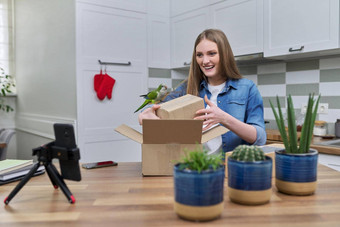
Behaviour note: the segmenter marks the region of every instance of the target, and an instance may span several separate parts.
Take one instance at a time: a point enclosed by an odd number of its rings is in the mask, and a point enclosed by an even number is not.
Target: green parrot
[[[140,97],[144,97],[146,99],[142,105],[133,113],[135,113],[144,107],[148,104],[153,104],[161,100],[167,93],[167,86],[160,84],[157,89],[154,90],[144,95],[140,95]]]

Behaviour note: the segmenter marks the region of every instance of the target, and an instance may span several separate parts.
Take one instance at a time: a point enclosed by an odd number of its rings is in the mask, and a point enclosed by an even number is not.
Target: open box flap
[[[141,144],[143,143],[143,137],[141,133],[130,127],[124,124],[119,126],[114,130],[121,134]]]
[[[220,125],[218,126],[208,130],[203,133],[201,142],[202,144],[207,142],[212,139],[216,137],[224,134],[229,131],[227,128]]]
[[[173,143],[182,144],[191,144],[200,143],[202,135],[202,130],[203,120],[167,120],[143,119],[143,144],[169,144]]]

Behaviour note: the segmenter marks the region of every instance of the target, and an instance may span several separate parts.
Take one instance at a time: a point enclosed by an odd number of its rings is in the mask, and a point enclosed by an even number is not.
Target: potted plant
[[[287,116],[288,126],[287,133],[284,124],[284,119],[278,97],[277,100],[278,114],[270,100],[270,104],[274,114],[279,131],[284,143],[285,149],[276,151],[275,154],[275,176],[276,174],[275,184],[278,190],[283,193],[295,195],[309,195],[315,192],[317,184],[317,169],[318,151],[310,148],[311,141],[313,134],[313,129],[319,102],[321,95],[318,96],[317,100],[314,99],[314,95],[309,94],[309,96],[305,118],[301,131],[300,140],[299,142],[297,138],[297,134],[293,102],[290,94],[287,99]]]
[[[16,86],[15,85],[12,76],[8,75],[5,74],[4,69],[0,67],[0,72],[1,70],[0,77],[0,96],[4,96],[3,97],[7,96],[7,94],[12,93],[12,88]],[[7,112],[12,111],[13,111],[13,109],[10,105],[6,104],[5,100],[1,97],[0,98],[0,110]]]
[[[175,201],[174,205],[174,209],[178,216],[185,219],[196,221],[208,221],[219,217],[224,209],[224,180],[225,174],[222,155],[208,155],[207,151],[203,150],[198,146],[195,150],[186,152],[186,156],[178,163],[174,167],[174,197]]]
[[[240,145],[234,149],[234,150],[228,158],[228,194],[231,201],[237,203],[249,205],[257,205],[266,203],[270,201],[272,190],[271,182],[272,180],[272,159],[264,154],[263,150],[256,146]]]

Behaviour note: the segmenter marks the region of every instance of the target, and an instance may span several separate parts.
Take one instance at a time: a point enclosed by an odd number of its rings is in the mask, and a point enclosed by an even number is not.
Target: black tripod
[[[52,142],[37,148],[33,149],[33,156],[37,155],[38,159],[38,163],[35,164],[29,172],[19,183],[13,190],[9,195],[9,196],[5,198],[4,202],[7,206],[11,200],[21,189],[30,179],[41,165],[44,165],[49,177],[51,182],[56,190],[59,186],[70,203],[75,203],[75,199],[65,183],[62,176],[61,176],[56,168],[52,163],[52,158],[57,158],[64,161],[64,163],[70,160],[74,164],[74,163],[78,164],[78,169],[74,169],[74,166],[70,169],[66,169],[71,171],[77,175],[72,174],[71,180],[80,180],[80,173],[78,161],[80,159],[79,150],[78,148],[69,149],[62,147],[54,146],[55,142]],[[63,162],[60,163],[61,168],[66,168],[63,166]],[[66,165],[67,168],[69,167]]]

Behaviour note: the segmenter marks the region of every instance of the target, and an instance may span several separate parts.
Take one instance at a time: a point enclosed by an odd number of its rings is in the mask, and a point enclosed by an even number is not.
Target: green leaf
[[[200,173],[205,170],[207,170],[211,168],[215,170],[221,165],[223,164],[222,154],[218,155],[208,155],[208,151],[204,150],[201,149],[199,145],[197,145],[196,149],[195,149],[191,151],[185,150],[185,155],[180,162],[180,169],[184,169],[186,168],[192,170],[194,170]]]
[[[314,126],[317,113],[319,103],[321,95],[319,94],[318,98],[315,105],[314,110],[311,117],[310,127],[308,128],[310,128],[309,137],[306,145],[306,149],[305,152],[308,152],[309,150],[312,137],[313,133]],[[314,102],[314,97],[313,99],[313,104]]]
[[[306,111],[305,118],[302,128],[301,136],[300,138],[300,142],[299,153],[303,153],[306,152],[308,138],[310,133],[311,114],[311,108],[313,99],[312,98],[310,93],[309,95],[308,102]]]
[[[287,111],[288,122],[289,140],[291,149],[291,153],[296,153],[298,152],[297,141],[297,136],[296,125],[294,108],[293,103],[291,96],[290,94],[287,99],[287,106],[288,104]]]
[[[282,114],[280,102],[278,96],[276,96],[276,99],[278,107],[279,115],[277,113],[271,101],[269,99],[271,107],[275,117],[278,128],[280,132],[280,134],[282,138],[286,151],[290,152],[290,147],[289,143],[285,129],[284,122],[283,114]]]

